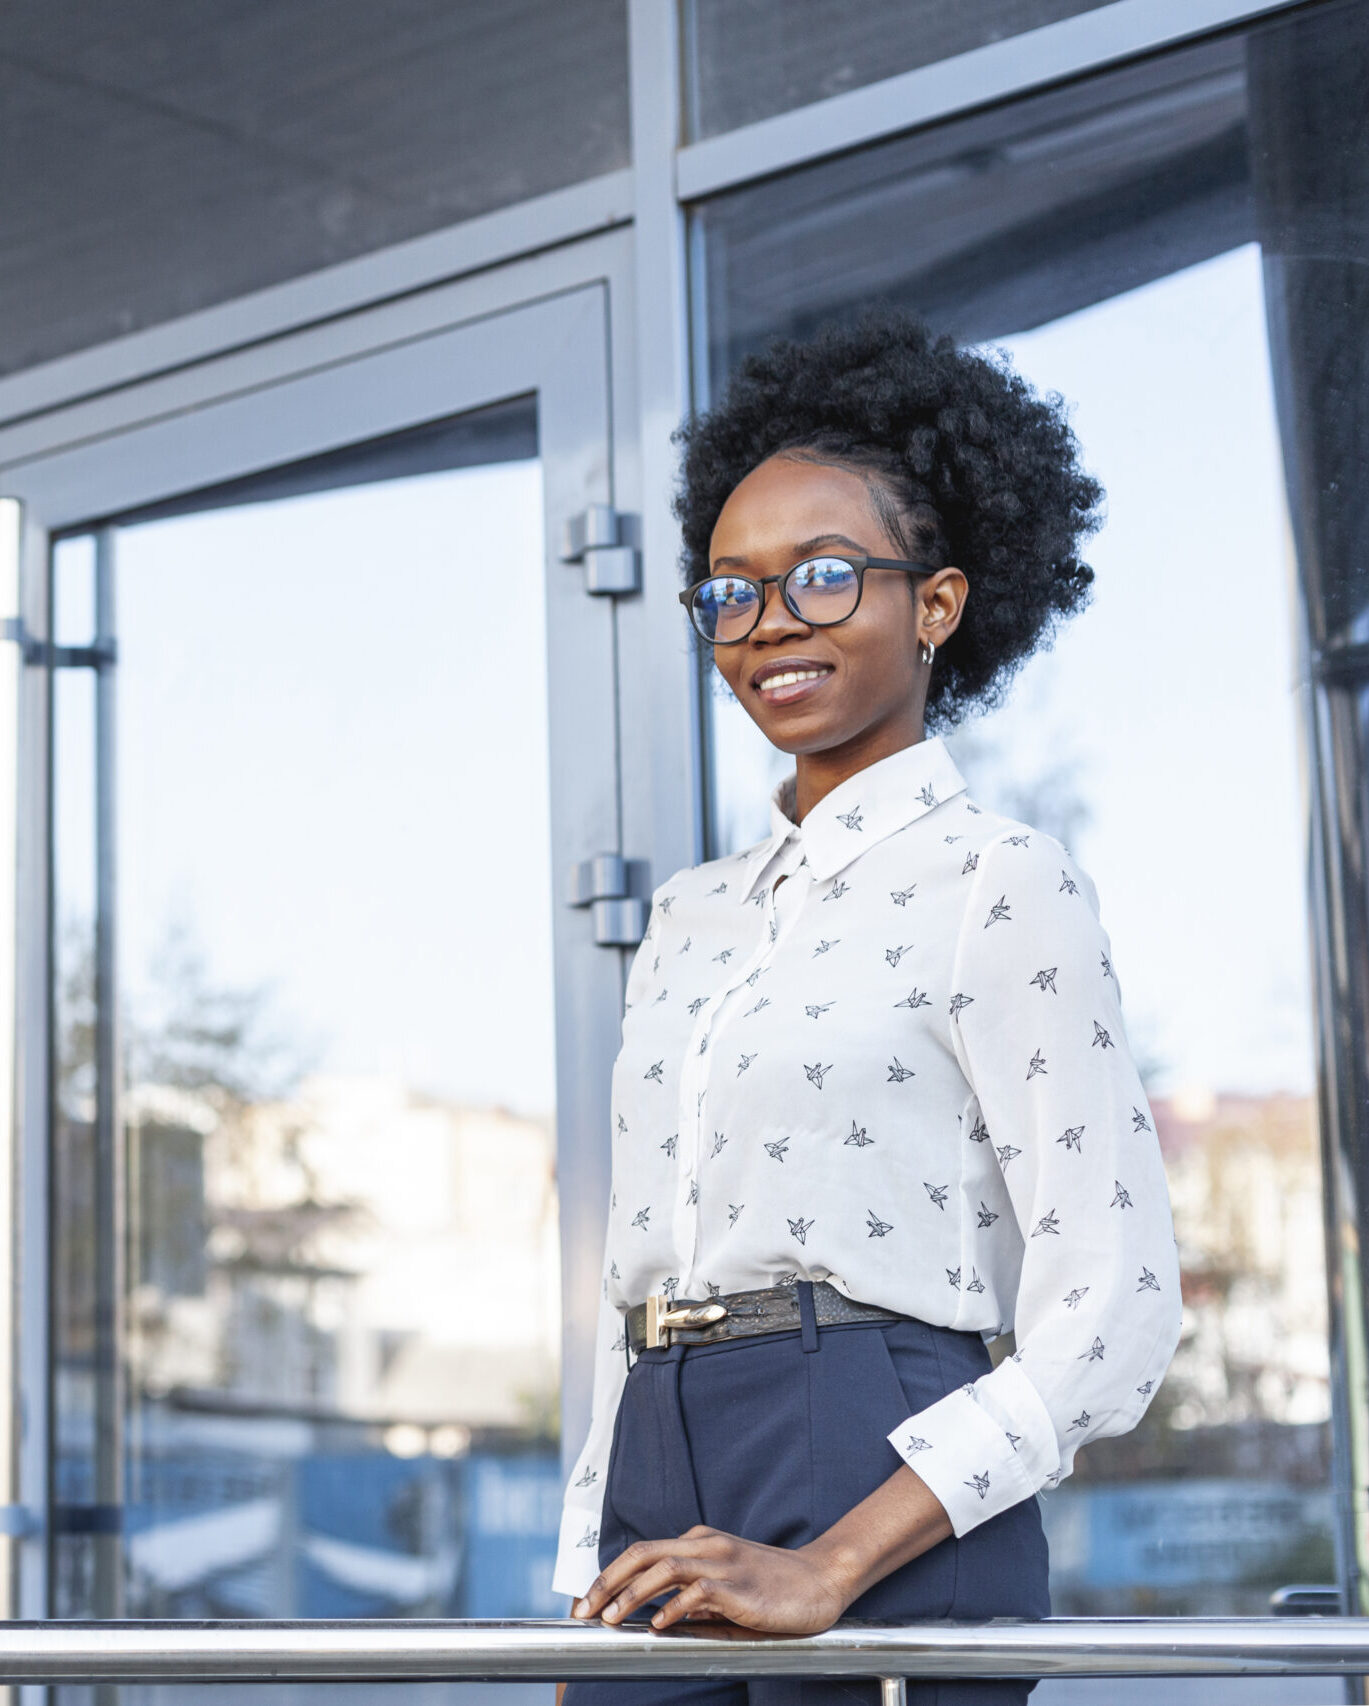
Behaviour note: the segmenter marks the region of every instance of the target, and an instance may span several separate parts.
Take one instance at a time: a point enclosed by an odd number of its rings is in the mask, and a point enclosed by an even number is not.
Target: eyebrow
[[[842,545],[859,554],[865,554],[865,548],[843,534],[833,532],[819,535],[790,547],[795,563],[825,545]],[[713,560],[713,567],[746,568],[751,560],[746,557],[721,556]]]

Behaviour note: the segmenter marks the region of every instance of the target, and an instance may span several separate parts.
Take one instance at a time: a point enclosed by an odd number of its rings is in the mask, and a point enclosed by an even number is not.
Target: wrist
[[[871,1561],[854,1538],[839,1532],[843,1525],[839,1524],[799,1549],[826,1577],[841,1600],[843,1610],[858,1597],[870,1584],[868,1577]]]
[[[915,1558],[954,1533],[947,1512],[922,1479],[906,1465],[901,1465],[884,1484],[801,1550],[826,1577],[845,1608],[893,1570]]]

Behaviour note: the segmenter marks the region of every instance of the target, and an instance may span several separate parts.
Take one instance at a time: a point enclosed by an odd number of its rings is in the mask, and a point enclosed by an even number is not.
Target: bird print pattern
[[[933,738],[878,762],[835,789],[796,826],[776,799],[769,838],[743,853],[674,874],[654,894],[649,934],[628,971],[622,1050],[613,1073],[613,1207],[609,1212],[591,1430],[568,1482],[556,1587],[582,1594],[598,1567],[585,1533],[597,1534],[614,1423],[626,1369],[623,1312],[653,1292],[686,1299],[825,1278],[850,1297],[960,1331],[1016,1334],[1017,1352],[963,1392],[957,1388],[900,1424],[888,1438],[940,1498],[958,1535],[1067,1476],[1087,1439],[1132,1427],[1147,1407],[1178,1341],[1179,1282],[1169,1207],[1154,1125],[1126,1040],[1116,977],[1092,885],[1058,841],[970,802],[944,743]]]

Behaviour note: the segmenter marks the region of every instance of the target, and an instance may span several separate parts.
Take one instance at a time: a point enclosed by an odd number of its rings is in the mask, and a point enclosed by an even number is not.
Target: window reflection
[[[1062,838],[1097,880],[1121,978],[1131,1038],[1151,1094],[1173,1194],[1187,1305],[1183,1343],[1157,1400],[1136,1432],[1090,1446],[1069,1481],[1044,1498],[1057,1614],[1264,1614],[1271,1590],[1293,1581],[1335,1581],[1326,1309],[1304,876],[1304,808],[1298,764],[1292,561],[1266,341],[1260,252],[1250,244],[1004,342],[1027,377],[1070,398],[1087,460],[1108,487],[1108,520],[1087,553],[1098,574],[1093,605],[1021,672],[1001,710],[948,733],[949,744],[977,796]],[[716,684],[709,696],[716,852],[745,845],[768,831],[767,788],[790,768]]]
[[[117,529],[122,1086],[127,1232],[123,1327],[125,1508],[107,1513],[96,1504],[92,1326],[100,1301],[91,1268],[92,747],[88,679],[61,675],[56,778],[59,941],[55,1415],[58,1543],[54,1614],[97,1616],[91,1569],[101,1543],[120,1548],[123,1615],[145,1617],[547,1615],[559,1503],[559,1303],[555,1168],[547,731],[540,467],[524,460],[181,516]],[[88,540],[58,548],[58,586],[73,601],[90,569]]]
[[[1260,254],[1252,244],[1006,343],[1020,370],[1076,402],[1075,428],[1108,489],[1108,522],[1088,552],[1098,574],[1093,606],[1025,669],[1005,709],[967,730],[961,757],[973,784],[1060,833],[1096,878],[1116,951],[1132,1039],[1145,1070],[1172,1192],[1185,1298],[1184,1339],[1156,1403],[1136,1431],[1082,1453],[1077,1476],[1046,1501],[1059,1611],[1260,1614],[1272,1590],[1293,1581],[1334,1581],[1326,1305],[1304,881],[1304,810],[1298,764],[1292,561],[1268,358]]]

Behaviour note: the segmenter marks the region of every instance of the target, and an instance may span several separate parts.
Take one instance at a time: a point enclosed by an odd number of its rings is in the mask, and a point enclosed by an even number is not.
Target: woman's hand
[[[758,1544],[700,1525],[675,1540],[643,1541],[629,1546],[608,1566],[572,1611],[577,1618],[599,1616],[610,1625],[619,1623],[642,1604],[674,1590],[674,1596],[652,1616],[652,1626],[662,1630],[683,1619],[732,1622],[757,1632],[800,1635],[824,1631],[840,1617],[854,1595],[835,1560],[822,1554],[821,1543],[792,1550]]]
[[[613,1626],[649,1600],[674,1593],[652,1618],[652,1626],[661,1630],[684,1619],[727,1621],[761,1633],[800,1635],[820,1633],[837,1621],[849,1605],[877,1581],[953,1533],[941,1502],[911,1469],[902,1465],[890,1478],[816,1540],[794,1550],[760,1544],[700,1525],[677,1539],[635,1542],[613,1560],[571,1610],[575,1618],[599,1617]]]

